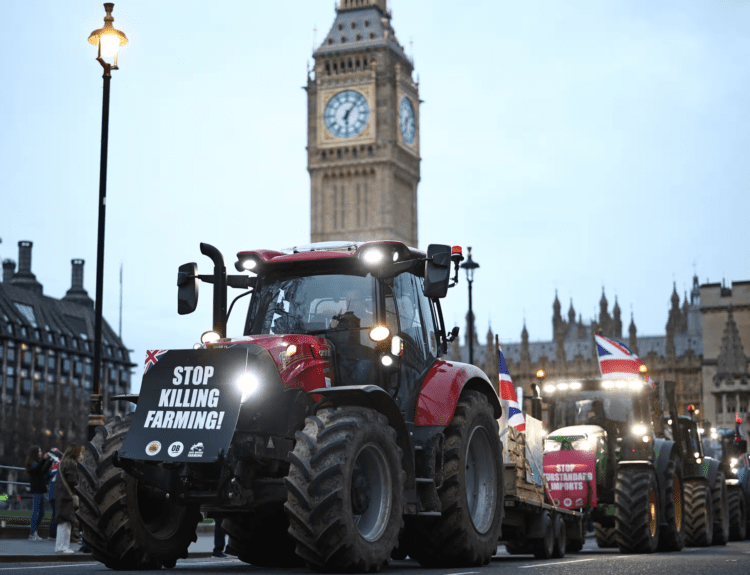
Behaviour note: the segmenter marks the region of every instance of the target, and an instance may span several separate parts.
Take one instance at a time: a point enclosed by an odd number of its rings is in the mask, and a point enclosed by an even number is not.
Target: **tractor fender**
[[[406,488],[413,488],[415,484],[415,478],[414,457],[409,434],[406,423],[394,399],[383,389],[375,385],[362,385],[358,386],[346,386],[315,389],[309,393],[323,396],[324,402],[323,407],[327,402],[337,407],[350,406],[356,406],[374,409],[387,417],[389,424],[396,432],[398,445],[402,451],[402,467],[407,476]]]
[[[481,392],[487,397],[497,420],[502,414],[502,408],[496,391],[486,374],[480,369],[470,364],[437,360],[432,365],[424,378],[417,402],[414,421],[416,426],[448,426],[452,420],[460,395],[465,388]]]
[[[713,489],[720,467],[720,463],[718,460],[710,458],[704,458],[700,464],[694,463],[688,466],[686,475],[691,479],[701,478],[706,480],[711,488]]]
[[[657,477],[660,487],[666,486],[665,479],[666,481],[665,473],[670,460],[673,454],[679,455],[678,447],[676,446],[675,441],[658,438],[654,439],[654,448],[656,459],[655,465]]]

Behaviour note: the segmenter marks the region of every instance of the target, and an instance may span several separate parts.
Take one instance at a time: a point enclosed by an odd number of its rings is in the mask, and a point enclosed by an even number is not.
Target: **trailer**
[[[508,461],[504,464],[505,510],[502,528],[502,542],[510,554],[532,554],[538,559],[561,558],[567,552],[576,553],[582,549],[585,538],[585,527],[588,516],[585,504],[578,508],[567,508],[553,497],[544,474],[542,455],[543,430],[541,420],[526,415],[526,430],[520,432],[510,427],[504,441],[507,451]]]

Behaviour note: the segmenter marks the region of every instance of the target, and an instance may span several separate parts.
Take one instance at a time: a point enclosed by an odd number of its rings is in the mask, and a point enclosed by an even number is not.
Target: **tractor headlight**
[[[373,341],[377,342],[385,340],[390,334],[390,332],[388,328],[384,326],[376,326],[370,331],[369,336]]]
[[[738,462],[738,459],[736,458],[731,458],[730,463],[730,467],[736,467]]]
[[[590,442],[588,438],[584,437],[585,438],[580,438],[573,441],[571,443],[572,448],[577,451],[593,451],[593,446],[591,442]]]
[[[236,383],[241,392],[241,403],[243,403],[257,392],[260,386],[259,380],[253,374],[245,373],[239,377]]]
[[[559,451],[562,447],[562,442],[558,441],[554,439],[544,439],[544,451],[547,452]]]
[[[634,435],[638,435],[642,436],[646,434],[648,430],[645,425],[640,424],[636,424],[635,426],[634,424],[631,430]]]

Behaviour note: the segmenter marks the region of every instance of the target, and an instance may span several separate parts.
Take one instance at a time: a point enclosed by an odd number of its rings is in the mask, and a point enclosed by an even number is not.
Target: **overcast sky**
[[[750,3],[740,0],[607,1],[391,0],[392,24],[405,50],[413,55],[421,95],[421,181],[419,185],[419,248],[435,242],[470,246],[479,265],[474,282],[474,306],[482,342],[489,323],[503,341],[518,341],[525,320],[532,340],[551,339],[552,303],[557,289],[565,314],[571,301],[586,322],[596,316],[603,286],[612,307],[616,294],[627,326],[632,308],[639,335],[664,334],[673,281],[682,297],[696,271],[701,283],[750,279],[750,65]],[[107,196],[104,316],[117,331],[119,323],[119,269],[124,268],[122,336],[139,366],[147,349],[190,347],[211,324],[211,287],[204,283],[198,311],[189,317],[176,314],[176,273],[178,265],[195,260],[206,274],[213,264],[198,251],[202,241],[222,249],[230,270],[237,251],[309,243],[309,178],[306,168],[306,72],[315,40],[322,42],[335,17],[333,0],[170,2],[123,0],[114,5],[115,25],[129,37],[112,80]],[[0,258],[18,259],[18,240],[34,242],[32,268],[47,295],[61,298],[70,286],[70,259],[85,258],[85,287],[93,299],[95,292],[102,73],[87,35],[104,24],[102,2],[5,1],[0,19],[0,239]],[[447,323],[464,325],[468,297],[465,276],[444,302]],[[238,335],[246,302],[234,312],[229,330]],[[140,387],[140,369],[132,385]]]

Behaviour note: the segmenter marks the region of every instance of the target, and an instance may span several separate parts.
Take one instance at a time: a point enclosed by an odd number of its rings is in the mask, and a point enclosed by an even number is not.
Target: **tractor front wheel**
[[[157,489],[151,489],[113,465],[113,453],[120,449],[130,426],[131,415],[122,419],[118,418],[106,425],[97,427],[94,438],[86,444],[82,459],[78,465],[79,482],[76,489],[81,499],[77,514],[83,530],[83,540],[93,548],[93,557],[113,570],[146,570],[174,567],[178,558],[187,558],[189,545],[197,540],[196,527],[202,516],[197,506],[179,504]]]
[[[614,527],[602,527],[599,523],[595,523],[595,538],[599,548],[613,548],[617,547],[617,543],[615,535],[615,531]]]
[[[660,548],[667,551],[680,551],[685,544],[683,513],[683,501],[684,497],[682,481],[682,466],[679,457],[672,457],[668,463],[665,475],[665,489],[664,493],[665,509],[665,523],[660,532]]]
[[[689,546],[705,547],[711,545],[713,539],[714,517],[710,485],[704,481],[692,481],[685,484],[684,489],[684,514],[686,542]]]
[[[712,491],[712,501],[714,512],[714,528],[712,545],[726,545],[729,539],[730,521],[729,516],[726,481],[723,472],[718,472]]]
[[[746,538],[747,530],[747,521],[744,494],[740,487],[729,490],[727,499],[729,512],[730,536],[730,541],[742,541]]]
[[[294,451],[290,453],[290,470],[286,480],[288,498],[285,507],[290,523],[289,533],[296,543],[296,553],[312,568],[319,571],[345,571],[374,572],[387,565],[403,525],[405,475],[402,469],[401,451],[396,441],[396,433],[385,416],[372,409],[348,406],[322,409],[307,419],[303,430],[297,433]]]
[[[223,523],[223,527],[227,534],[229,539],[227,551],[242,561],[260,567],[299,567],[304,566],[304,561],[295,554],[295,543],[288,534],[289,522],[283,508],[281,506],[267,515],[257,516],[244,515],[227,517]]]
[[[626,469],[618,472],[615,487],[615,529],[617,544],[622,553],[653,553],[657,548],[659,536],[658,501],[658,491],[656,478],[653,470],[633,469]]]

